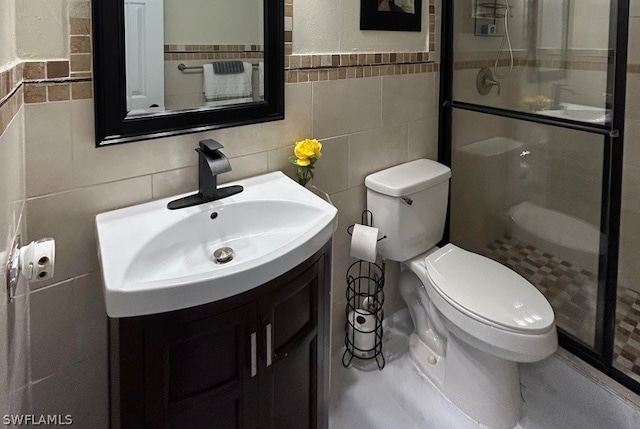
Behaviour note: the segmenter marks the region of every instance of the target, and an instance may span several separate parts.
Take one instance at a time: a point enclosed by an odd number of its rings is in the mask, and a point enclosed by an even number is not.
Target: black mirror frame
[[[232,106],[219,109],[197,109],[193,110],[161,112],[138,117],[127,117],[124,23],[124,0],[94,0],[92,4],[93,32],[94,95],[96,142],[97,147],[209,130],[284,119],[284,0],[264,0],[265,33],[264,48],[265,74],[265,101]]]

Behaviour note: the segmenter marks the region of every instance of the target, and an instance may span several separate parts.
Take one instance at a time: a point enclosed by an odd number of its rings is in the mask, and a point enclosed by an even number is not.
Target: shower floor
[[[597,289],[597,275],[516,239],[511,237],[504,237],[488,245],[482,253],[516,271],[537,287],[549,301],[555,312],[557,325],[570,335],[590,346],[594,344]],[[614,344],[614,366],[640,382],[640,293],[619,286],[618,291],[616,317],[616,334]]]

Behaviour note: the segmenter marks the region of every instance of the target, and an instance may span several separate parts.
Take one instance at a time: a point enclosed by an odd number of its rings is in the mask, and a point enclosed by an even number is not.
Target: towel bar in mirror
[[[94,96],[97,146],[101,146],[284,119],[284,0],[241,0],[220,4],[212,1],[210,12],[196,0],[102,0],[93,4],[94,42]],[[233,67],[221,72],[220,62],[243,62],[245,76]],[[215,76],[205,79],[203,65],[216,63]],[[224,101],[211,103],[211,99]]]

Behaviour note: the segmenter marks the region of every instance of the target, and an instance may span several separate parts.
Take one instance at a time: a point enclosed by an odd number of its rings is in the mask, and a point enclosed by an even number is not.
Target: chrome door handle
[[[272,346],[272,340],[271,323],[270,323],[266,325],[266,363],[267,367],[271,366],[272,362],[272,357],[273,353]]]
[[[251,343],[251,376],[252,378],[256,376],[257,374],[257,334],[258,333],[255,332],[251,333],[250,341]]]

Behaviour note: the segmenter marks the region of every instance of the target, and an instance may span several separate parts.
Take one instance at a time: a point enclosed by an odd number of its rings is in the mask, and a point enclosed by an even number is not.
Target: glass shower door
[[[561,344],[626,383],[613,368],[621,346],[614,347],[617,259],[624,110],[628,0],[592,1],[558,0],[455,0],[443,3],[442,88],[441,159],[452,167],[449,238],[456,245],[487,256],[515,270],[537,287],[554,307]]]
[[[529,0],[454,0],[453,100],[521,112],[531,113],[547,118],[581,122],[588,125],[603,125],[611,120],[608,71],[612,52],[609,48],[610,16],[611,5],[605,1]]]
[[[453,114],[453,123],[461,126],[453,128],[450,227],[450,239],[454,244],[498,261],[522,275],[543,293],[554,309],[558,327],[590,348],[595,346],[600,243],[604,138],[599,135],[457,109]],[[471,128],[462,124],[475,124]]]

